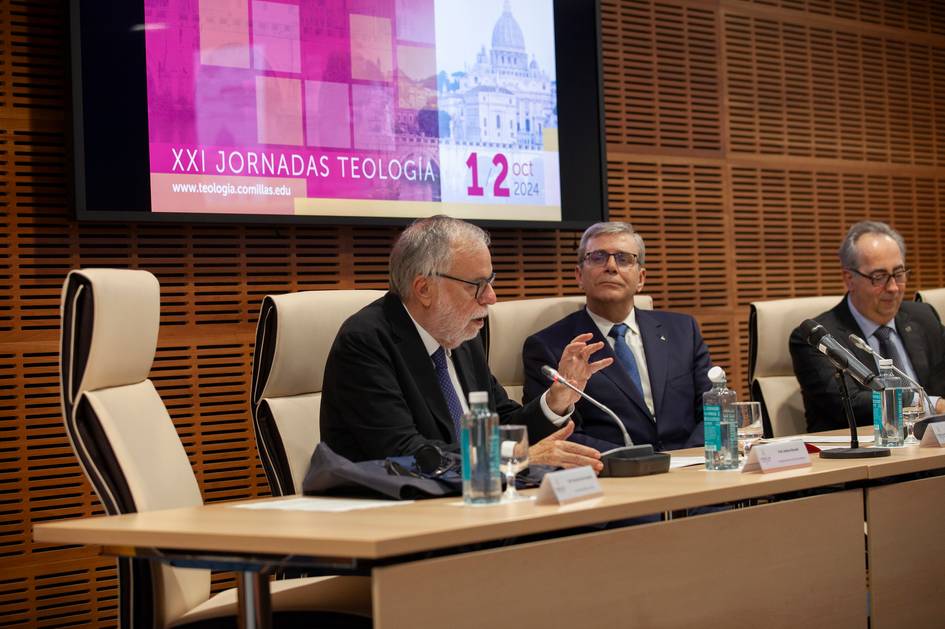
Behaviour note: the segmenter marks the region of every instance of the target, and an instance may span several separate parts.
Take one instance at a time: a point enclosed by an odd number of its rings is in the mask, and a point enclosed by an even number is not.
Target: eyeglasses
[[[901,269],[895,270],[892,274],[883,271],[879,271],[869,274],[865,274],[855,269],[849,268],[847,270],[853,273],[869,280],[874,287],[886,287],[890,279],[894,279],[897,285],[902,286],[907,280],[911,269]]]
[[[639,257],[638,254],[620,251],[614,252],[610,252],[603,250],[595,250],[585,254],[584,260],[589,266],[598,267],[606,266],[609,262],[609,258],[613,257],[618,268],[626,269],[636,264]]]
[[[492,286],[496,278],[496,273],[494,272],[487,278],[474,281],[470,280],[467,280],[443,273],[435,273],[436,276],[471,285],[476,287],[474,299],[478,301],[482,293],[486,286]]]

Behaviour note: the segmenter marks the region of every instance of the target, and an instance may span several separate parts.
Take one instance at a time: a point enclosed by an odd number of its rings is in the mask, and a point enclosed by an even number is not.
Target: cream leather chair
[[[486,334],[488,358],[490,370],[512,399],[521,402],[523,394],[524,375],[522,351],[525,339],[584,306],[586,298],[582,295],[521,300],[512,300],[497,303],[489,307],[488,326]],[[635,307],[650,310],[653,306],[652,297],[647,295],[635,295]]]
[[[749,337],[749,379],[752,399],[761,402],[764,417],[765,435],[777,437],[807,432],[804,406],[799,384],[794,372],[789,347],[790,334],[803,320],[814,317],[836,306],[843,299],[841,295],[754,302],[750,304]]]
[[[945,319],[945,288],[936,288],[917,291],[915,301],[927,303],[933,307],[938,315],[940,320]]]
[[[301,494],[301,485],[308,470],[311,456],[320,439],[319,424],[321,393],[326,360],[339,328],[348,317],[385,294],[379,290],[330,290],[326,291],[307,291],[266,297],[263,301],[257,327],[252,376],[252,409],[259,452],[273,495]]]
[[[139,270],[89,269],[69,273],[62,292],[61,367],[61,393],[66,431],[82,467],[109,515],[203,504],[201,494],[189,461],[170,416],[148,376],[155,353],[159,324],[159,285],[153,274]],[[198,626],[203,622],[229,622],[236,627],[237,600],[235,589],[210,596],[210,570],[178,568],[141,559],[118,559],[120,626],[137,628]],[[306,625],[353,623],[370,626],[370,582],[364,577],[321,577],[272,582],[272,607],[278,627],[282,619]]]

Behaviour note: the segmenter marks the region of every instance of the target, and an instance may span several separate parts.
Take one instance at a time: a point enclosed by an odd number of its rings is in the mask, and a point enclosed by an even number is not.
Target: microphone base
[[[890,456],[891,452],[888,448],[882,448],[873,447],[869,448],[835,448],[821,451],[819,457],[826,459],[844,459],[867,458],[878,458]]]
[[[820,451],[820,457],[827,459],[843,459],[878,458],[890,456],[891,452],[888,448],[870,448],[851,447],[826,450]],[[835,373],[835,378],[839,386],[841,394],[841,399],[850,430],[851,437],[850,441],[851,445],[858,444],[857,427],[848,388],[842,371],[839,367]]]
[[[913,429],[914,435],[917,440],[921,440],[923,437],[928,424],[941,422],[945,421],[945,414],[939,414],[921,419],[915,423]]]
[[[649,475],[668,472],[671,458],[669,454],[654,452],[652,446],[648,444],[642,444],[613,449],[602,454],[601,460],[604,465],[599,477],[629,477]]]

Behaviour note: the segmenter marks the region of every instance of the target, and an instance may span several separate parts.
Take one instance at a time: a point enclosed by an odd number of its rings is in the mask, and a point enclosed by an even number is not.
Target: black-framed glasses
[[[639,257],[638,254],[622,251],[610,252],[603,250],[595,250],[585,254],[584,260],[589,266],[598,267],[606,266],[612,256],[618,268],[626,269],[637,263]]]
[[[866,274],[852,268],[848,268],[847,270],[870,281],[872,286],[886,288],[890,279],[894,279],[897,285],[902,286],[907,280],[911,269],[898,269],[891,273],[883,271],[878,271],[870,274]]]
[[[494,271],[488,278],[477,280],[468,280],[443,273],[435,273],[436,276],[471,285],[476,287],[474,299],[478,301],[485,287],[493,285],[496,278],[496,274]]]

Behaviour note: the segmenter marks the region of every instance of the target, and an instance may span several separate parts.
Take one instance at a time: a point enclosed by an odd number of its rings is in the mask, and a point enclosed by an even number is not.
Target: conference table
[[[272,508],[293,498],[276,498],[38,524],[34,528],[35,541],[100,545],[103,553],[242,570],[241,596],[252,586],[267,596],[266,570],[288,565],[371,576],[374,627],[507,627],[564,626],[690,627],[705,623],[737,627],[898,627],[942,626],[938,604],[945,592],[945,544],[936,530],[945,517],[945,448],[895,448],[889,458],[829,460],[812,455],[810,467],[771,472],[708,472],[700,464],[646,477],[600,479],[603,496],[565,505],[539,505],[533,500],[482,507],[463,506],[459,498],[425,500],[378,508],[331,513]],[[608,529],[603,524],[662,513],[660,521]],[[673,455],[700,455],[695,449]]]

